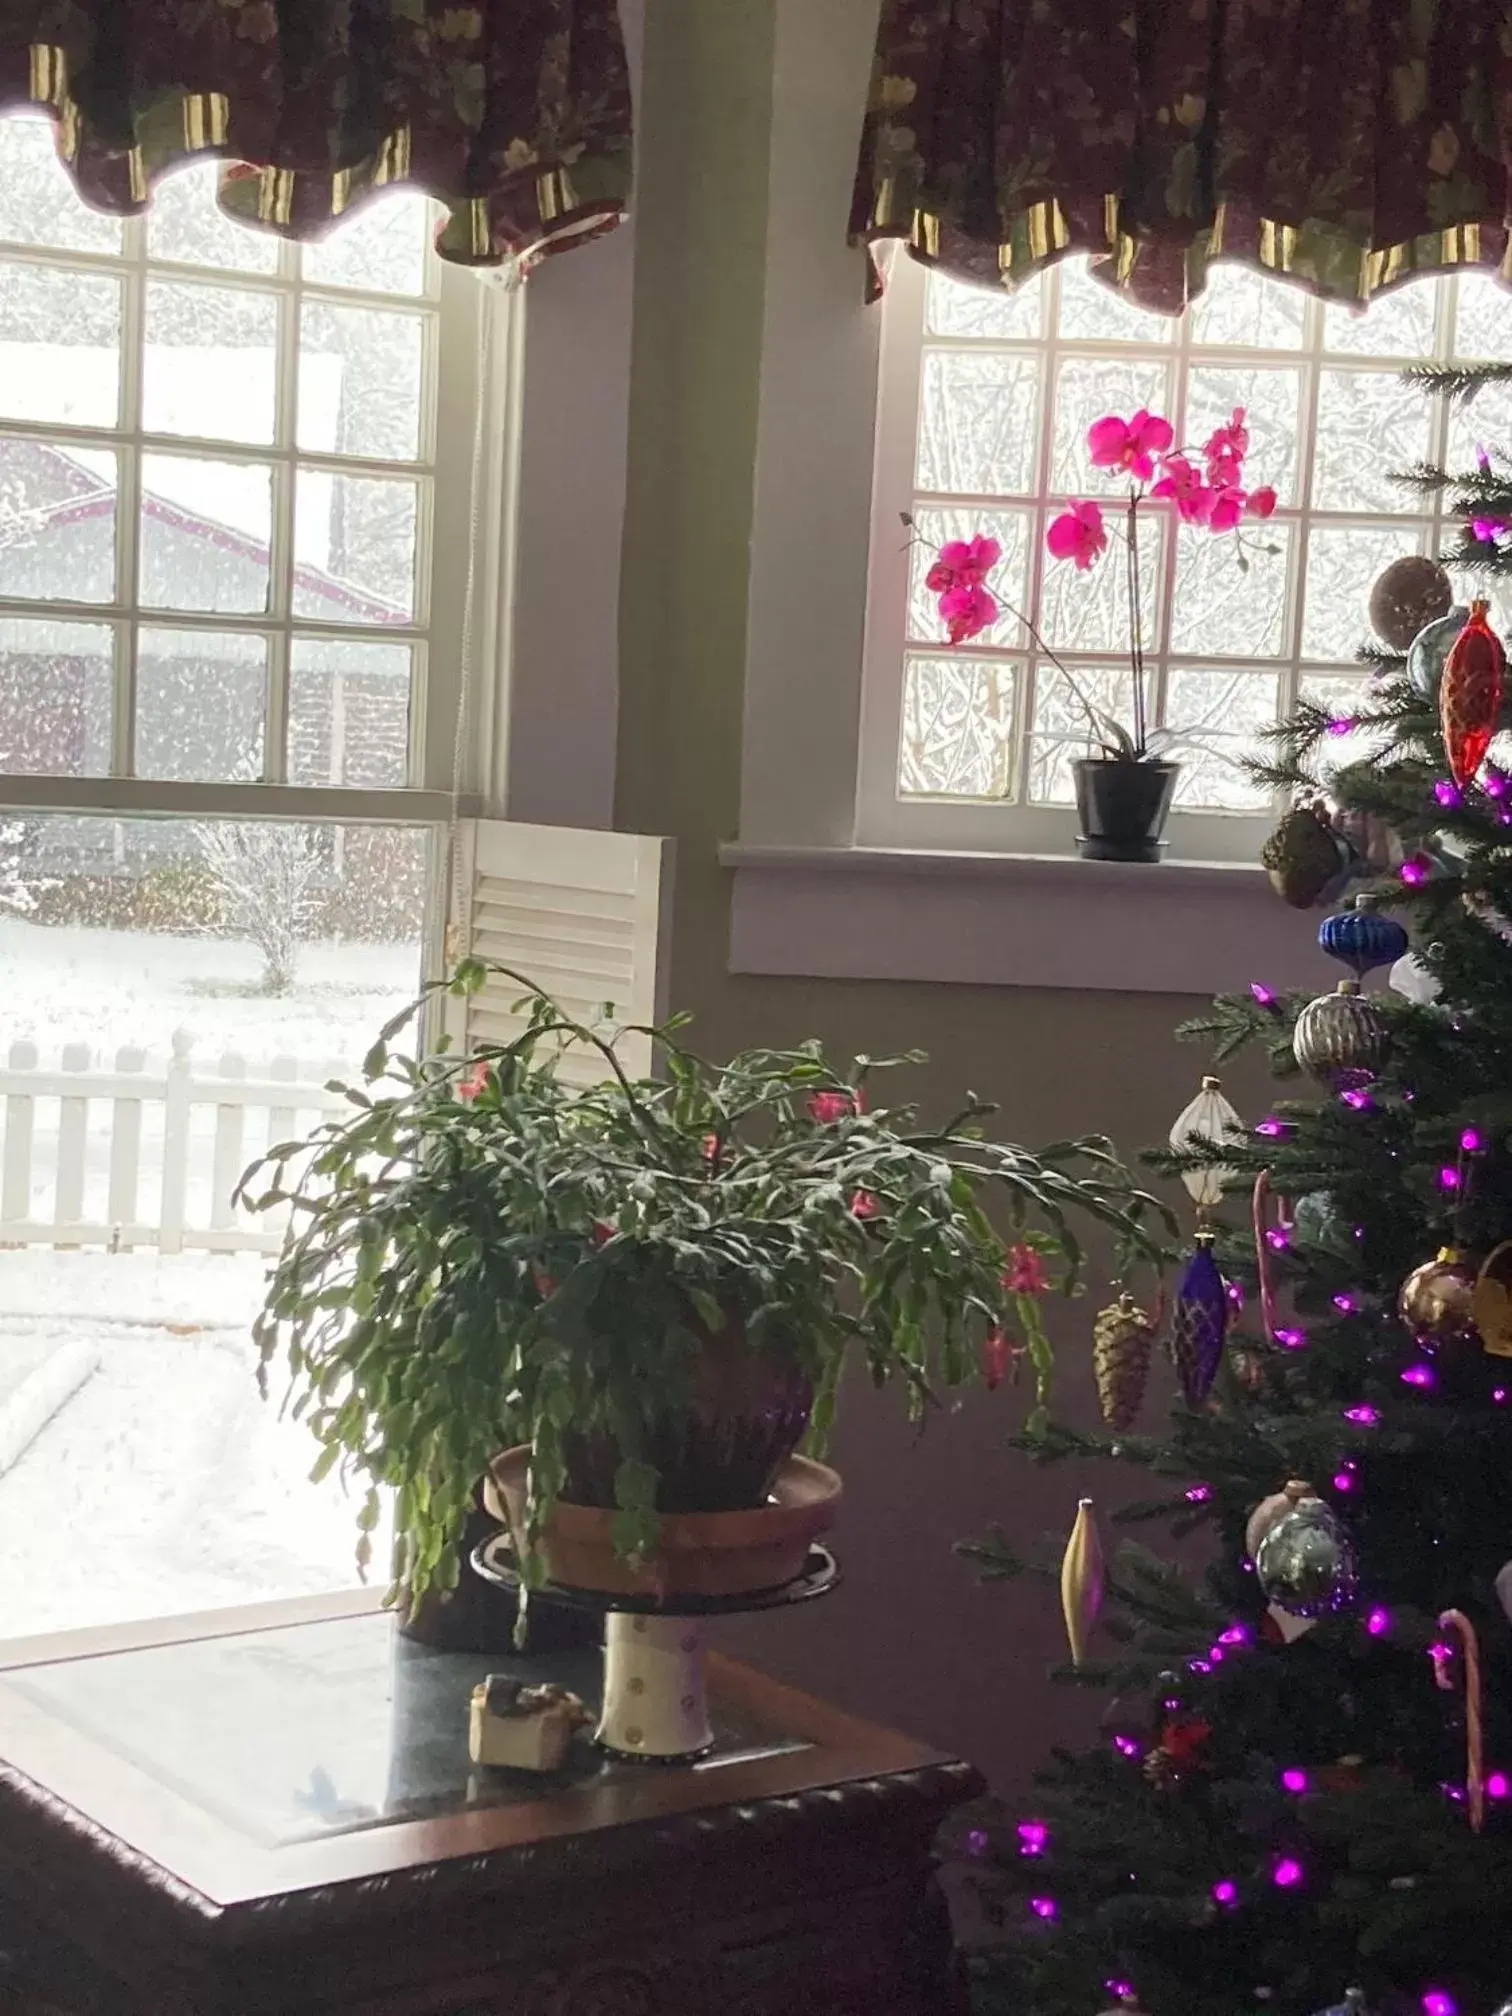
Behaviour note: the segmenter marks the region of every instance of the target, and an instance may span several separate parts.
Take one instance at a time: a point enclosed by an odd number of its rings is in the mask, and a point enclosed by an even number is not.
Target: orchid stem
[[[1097,714],[1072,672],[1049,645],[1033,622],[999,593],[998,599],[1005,610],[1019,621],[1041,654],[1051,662],[1066,680],[1077,700],[1084,710],[1097,741],[1104,747],[1108,745],[1099,723]]]
[[[1131,486],[1128,516],[1128,558],[1127,577],[1131,655],[1133,678],[1133,705],[1136,747],[1140,758],[1145,755],[1147,727],[1142,640],[1142,607],[1138,521],[1139,492]]]

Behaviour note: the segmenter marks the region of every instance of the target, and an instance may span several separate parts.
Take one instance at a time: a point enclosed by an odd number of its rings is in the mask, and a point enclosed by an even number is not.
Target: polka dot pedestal
[[[606,1618],[603,1707],[595,1741],[615,1755],[657,1762],[690,1761],[709,1753],[714,1743],[705,1682],[705,1627],[700,1618],[611,1612]]]

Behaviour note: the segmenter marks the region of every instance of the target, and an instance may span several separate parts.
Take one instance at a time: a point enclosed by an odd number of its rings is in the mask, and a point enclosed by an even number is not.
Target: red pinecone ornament
[[[1440,686],[1440,715],[1447,756],[1454,782],[1462,788],[1468,787],[1478,773],[1499,722],[1507,660],[1501,643],[1487,622],[1488,602],[1478,599],[1471,604],[1471,615],[1449,653]]]

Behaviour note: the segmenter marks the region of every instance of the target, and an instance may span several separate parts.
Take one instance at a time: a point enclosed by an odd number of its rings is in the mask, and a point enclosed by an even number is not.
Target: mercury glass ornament
[[[1172,1149],[1184,1154],[1205,1143],[1220,1144],[1231,1137],[1244,1135],[1243,1119],[1222,1093],[1220,1080],[1213,1076],[1204,1076],[1197,1096],[1185,1107],[1171,1128],[1169,1140]],[[1182,1181],[1199,1210],[1211,1210],[1221,1202],[1226,1186],[1236,1179],[1236,1172],[1225,1166],[1207,1165],[1182,1172]]]
[[[1478,1270],[1454,1248],[1446,1246],[1431,1260],[1414,1269],[1403,1282],[1398,1299],[1398,1312],[1416,1340],[1440,1345],[1478,1337],[1473,1309]]]
[[[1413,640],[1408,650],[1408,678],[1414,690],[1425,699],[1436,704],[1445,663],[1470,614],[1468,606],[1455,606],[1446,614],[1427,624]]]
[[[1286,1487],[1292,1507],[1268,1528],[1255,1554],[1257,1579],[1268,1602],[1296,1617],[1314,1619],[1343,1611],[1353,1604],[1358,1586],[1353,1546],[1335,1513],[1305,1485],[1294,1481]]]
[[[1391,1051],[1390,1027],[1374,1004],[1362,996],[1357,980],[1341,980],[1335,993],[1316,998],[1301,1011],[1293,1032],[1293,1051],[1298,1063],[1331,1089],[1338,1090],[1360,1085],[1377,1075]]]
[[[1451,580],[1443,566],[1429,555],[1403,555],[1387,565],[1372,587],[1368,608],[1371,627],[1392,651],[1405,651],[1425,625],[1447,613],[1454,598]]]
[[[1291,1232],[1293,1242],[1340,1258],[1354,1254],[1357,1249],[1353,1225],[1340,1208],[1337,1198],[1330,1191],[1316,1190],[1303,1193],[1292,1207]]]

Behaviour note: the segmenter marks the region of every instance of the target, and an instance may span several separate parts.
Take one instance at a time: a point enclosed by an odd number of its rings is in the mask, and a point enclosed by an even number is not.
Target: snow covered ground
[[[213,1059],[230,1050],[259,1061],[283,1053],[314,1060],[359,1061],[383,1022],[414,995],[421,977],[419,944],[311,943],[301,949],[295,990],[282,998],[258,992],[261,957],[251,944],[225,939],[74,926],[40,926],[18,918],[0,916],[0,1059],[14,1040],[33,1040],[47,1056],[68,1042],[86,1042],[99,1058],[113,1059],[116,1048],[133,1044],[161,1056],[179,1027],[194,1035],[194,1055]]]
[[[0,1634],[10,1637],[354,1586],[357,1501],[333,1478],[315,1487],[307,1476],[318,1447],[303,1425],[278,1420],[279,1381],[266,1405],[256,1391],[250,1323],[260,1300],[264,1263],[249,1256],[108,1255],[35,1249],[0,1252],[0,1395],[6,1368],[81,1342],[99,1353],[95,1369],[0,1480]],[[382,1535],[374,1559],[387,1559]]]
[[[249,1325],[260,1302],[265,1262],[252,1256],[61,1251],[41,1247],[0,1250],[0,1635],[9,1637],[352,1586],[356,1504],[333,1477],[317,1488],[307,1478],[318,1447],[303,1425],[278,1421],[278,1406],[259,1400]],[[213,1070],[222,1054],[239,1053],[255,1070],[280,1054],[354,1073],[380,1025],[413,995],[420,977],[419,946],[316,943],[303,947],[295,991],[280,999],[259,993],[260,957],[251,946],[223,940],[30,923],[0,918],[0,1066],[15,1041],[35,1042],[44,1064],[56,1062],[65,1043],[86,1043],[100,1065],[125,1046],[141,1046],[158,1069],[178,1028],[192,1033],[197,1068]],[[93,1370],[6,1468],[5,1407],[33,1374],[93,1362]],[[38,1098],[32,1160],[40,1212],[47,1215],[58,1101]],[[104,1180],[103,1105],[91,1102],[88,1201]],[[161,1130],[161,1106],[144,1111],[144,1203],[152,1205],[151,1157]],[[208,1141],[194,1142],[195,1193],[209,1184]],[[196,1109],[196,1136],[213,1122],[213,1109]],[[261,1147],[252,1115],[245,1149]]]

